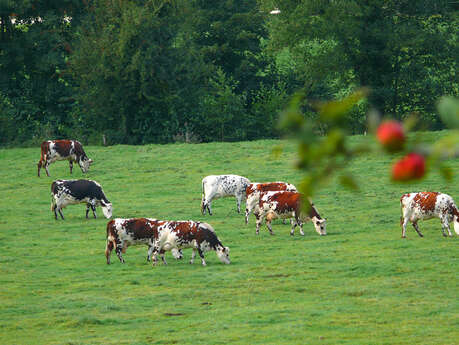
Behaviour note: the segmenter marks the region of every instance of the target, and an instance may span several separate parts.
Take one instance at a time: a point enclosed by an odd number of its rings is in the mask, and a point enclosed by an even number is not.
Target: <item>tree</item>
[[[199,56],[182,36],[185,3],[169,1],[148,1],[134,2],[98,0],[90,11],[79,33],[79,40],[71,62],[73,74],[78,83],[77,96],[80,105],[79,111],[86,114],[85,123],[92,123],[97,133],[106,133],[110,142],[138,144],[150,142],[168,142],[189,119],[190,108],[196,103],[206,75],[204,65]]]
[[[428,0],[416,1],[377,0],[355,1],[304,0],[300,1],[281,0],[275,2],[280,10],[279,15],[273,15],[269,23],[270,40],[269,47],[271,51],[278,52],[288,49],[302,77],[307,98],[313,98],[325,83],[325,92],[329,96],[319,98],[332,99],[336,94],[336,88],[348,88],[347,94],[357,86],[368,86],[371,90],[368,99],[371,105],[384,113],[388,113],[400,118],[410,111],[418,111],[427,117],[432,117],[435,110],[434,101],[441,95],[447,93],[457,93],[458,85],[452,73],[455,69],[457,52],[457,39],[454,34],[457,23],[452,3],[445,0],[435,1]],[[273,0],[260,1],[266,11],[273,8]]]
[[[84,6],[80,1],[73,0],[55,1],[10,1],[0,3],[0,119],[2,123],[0,130],[0,144],[12,141],[23,143],[32,140],[38,141],[46,137],[59,137],[67,135],[67,128],[72,127],[72,120],[67,115],[73,104],[71,97],[71,82],[65,74],[66,62],[71,51],[72,29],[78,25],[80,15]]]

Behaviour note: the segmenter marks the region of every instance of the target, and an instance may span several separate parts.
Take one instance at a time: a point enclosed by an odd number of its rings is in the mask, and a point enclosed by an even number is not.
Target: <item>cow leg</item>
[[[125,261],[123,257],[122,256],[123,248],[124,248],[122,243],[118,242],[117,241],[115,250],[118,257],[121,263],[125,263]]]
[[[290,232],[290,235],[293,236],[294,236],[294,231],[297,225],[297,222],[293,222],[295,223],[292,223],[292,228]],[[283,220],[285,220],[284,218]]]
[[[416,232],[417,232],[420,237],[423,237],[423,234],[420,232],[417,222],[413,222],[412,225],[414,228]]]
[[[268,229],[269,230],[271,235],[275,235],[274,234],[272,230],[272,220],[276,218],[276,217],[273,212],[269,212],[266,217],[266,225]]]
[[[303,222],[299,220],[297,221],[299,222],[297,222],[299,226],[300,230],[300,235],[303,236],[304,236],[303,226]]]
[[[194,262],[194,261],[196,254],[196,250],[197,252],[196,248],[193,248],[191,260],[190,258],[190,264],[193,264]]]
[[[92,201],[90,205],[93,213],[93,215],[95,219],[97,218],[96,213],[96,206],[94,201]]]
[[[152,255],[152,265],[154,266],[156,265],[158,260],[157,256],[160,251],[160,249],[158,245],[156,244],[154,244],[151,251]]]
[[[256,235],[260,234],[259,233],[260,226],[262,222],[262,219],[258,214],[254,214],[256,218]]]
[[[51,208],[52,212],[54,212],[55,217],[56,221],[58,218],[56,210],[57,206],[54,200],[52,200],[52,204]]]
[[[210,200],[207,204],[206,202],[206,207],[208,211],[209,215],[212,215],[211,206],[211,202]]]
[[[246,226],[248,224],[249,216],[250,213],[248,208],[247,207],[246,205],[245,214],[245,222]]]
[[[237,212],[240,213],[240,206],[242,202],[243,198],[243,195],[241,194],[236,196],[237,202]]]
[[[91,205],[88,203],[85,205],[87,206],[86,211],[86,219],[88,219],[88,217],[89,209]]]
[[[271,235],[274,235],[272,228],[272,224],[270,219],[269,221],[267,218],[266,223],[266,225],[268,229],[269,230]]]
[[[72,174],[73,167],[73,163],[72,160],[69,160],[69,162],[70,174]]]
[[[452,235],[449,228],[449,223],[447,217],[443,217],[441,218],[442,226],[442,233],[444,237],[447,237],[446,231],[445,231],[446,229],[449,235],[449,236],[453,236]]]
[[[108,240],[107,241],[106,247],[105,254],[107,260],[107,264],[110,264],[110,259],[111,253],[114,247],[113,242]]]
[[[161,250],[160,253],[161,258],[164,265],[168,265],[167,264],[165,257],[165,251],[163,250]]]
[[[50,163],[47,161],[45,161],[44,168],[45,166],[46,173],[49,178],[50,176],[48,168]]]
[[[151,259],[151,255],[153,250],[153,246],[149,244],[148,247],[147,257],[147,261],[148,263]]]
[[[58,211],[62,219],[63,221],[64,219],[64,217],[62,212],[60,208],[58,208]],[[57,219],[57,216],[56,217]]]
[[[408,218],[403,218],[402,229],[402,238],[406,238],[406,227],[408,222]]]
[[[38,169],[38,177],[40,177],[40,172],[42,165],[42,161],[41,158],[37,165]]]
[[[206,266],[206,262],[205,261],[203,252],[199,246],[198,246],[197,250],[200,257],[201,257],[203,267],[204,266]]]

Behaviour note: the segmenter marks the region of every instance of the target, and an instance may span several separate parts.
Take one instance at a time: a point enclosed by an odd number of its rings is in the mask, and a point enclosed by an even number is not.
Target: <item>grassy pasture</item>
[[[452,183],[447,183],[435,173],[418,183],[402,185],[388,183],[388,166],[392,158],[383,154],[364,156],[354,161],[349,168],[358,178],[361,188],[359,193],[350,192],[332,182],[313,198],[321,215],[328,218],[328,237],[318,237],[311,224],[305,224],[305,236],[289,236],[289,225],[274,224],[275,236],[270,236],[265,226],[256,237],[254,217],[246,227],[242,216],[236,213],[235,198],[215,200],[213,204],[214,216],[200,215],[201,179],[208,174],[235,173],[257,182],[280,180],[298,183],[301,177],[293,166],[295,145],[285,141],[264,140],[256,142],[97,147],[86,147],[86,152],[95,162],[88,174],[83,175],[78,166],[70,176],[67,162],[56,162],[49,167],[52,178],[35,176],[40,148],[0,150],[0,344],[338,344],[456,344],[459,338],[458,285],[458,237],[442,238],[438,219],[419,224],[425,238],[419,238],[410,225],[405,240],[401,240],[399,198],[405,192],[427,190],[441,191],[452,195],[459,204],[459,159],[448,162],[456,177]],[[75,205],[64,208],[65,221],[55,221],[50,209],[50,185],[53,179],[84,178],[98,180],[114,205],[114,217],[153,217],[161,219],[189,219],[206,221],[213,225],[221,241],[231,249],[231,265],[222,265],[212,251],[206,255],[207,267],[202,267],[198,257],[193,265],[187,264],[192,250],[184,250],[185,260],[176,261],[167,253],[168,265],[153,267],[146,262],[146,247],[130,247],[124,256],[127,264],[121,265],[113,252],[111,265],[107,267],[104,256],[106,220],[98,207],[98,219],[85,219],[85,205]],[[285,148],[278,158],[271,155],[272,148],[280,144]],[[443,132],[423,134],[429,140],[437,139]],[[369,139],[357,136],[350,139],[356,143]]]

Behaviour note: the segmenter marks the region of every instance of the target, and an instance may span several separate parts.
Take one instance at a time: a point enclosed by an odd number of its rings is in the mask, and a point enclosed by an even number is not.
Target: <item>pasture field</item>
[[[255,236],[255,221],[252,215],[248,227],[237,211],[234,197],[213,201],[214,216],[200,214],[201,180],[205,175],[231,173],[243,175],[255,182],[283,180],[298,184],[302,175],[294,168],[295,144],[287,141],[264,140],[255,142],[100,147],[88,146],[84,150],[96,162],[84,176],[77,165],[70,176],[67,162],[56,162],[50,166],[51,177],[36,177],[40,148],[0,149],[0,344],[344,344],[457,344],[459,339],[458,268],[459,237],[442,238],[439,220],[420,222],[420,228],[426,237],[420,239],[410,225],[406,239],[401,239],[399,197],[406,192],[429,190],[447,192],[459,203],[459,159],[448,161],[456,177],[449,184],[435,172],[420,182],[409,184],[390,184],[388,174],[389,164],[394,158],[382,153],[359,157],[348,167],[360,183],[361,191],[357,193],[346,190],[332,182],[313,198],[320,214],[328,219],[328,236],[318,237],[311,223],[305,224],[305,237],[289,235],[290,225],[274,222],[274,236],[270,236],[265,226]],[[65,221],[55,220],[50,210],[50,186],[53,179],[90,178],[101,183],[114,208],[114,217],[153,217],[161,219],[206,221],[212,224],[223,244],[230,247],[231,265],[222,265],[213,251],[206,254],[207,267],[202,267],[199,258],[190,266],[191,249],[184,250],[185,260],[177,261],[167,252],[168,265],[152,267],[146,260],[147,247],[130,247],[124,256],[126,263],[122,266],[113,251],[111,265],[106,265],[104,253],[107,221],[98,206],[98,219],[85,219],[85,205],[72,205],[64,209]],[[446,132],[423,133],[427,140],[437,139]],[[271,152],[278,144],[284,147],[282,156],[274,157]],[[357,143],[371,138],[356,136],[350,139]]]

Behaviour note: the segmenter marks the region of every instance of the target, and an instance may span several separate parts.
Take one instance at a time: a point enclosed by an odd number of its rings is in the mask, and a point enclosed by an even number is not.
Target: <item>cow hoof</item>
[[[289,233],[291,234],[289,235],[294,236],[294,233],[292,232]]]

